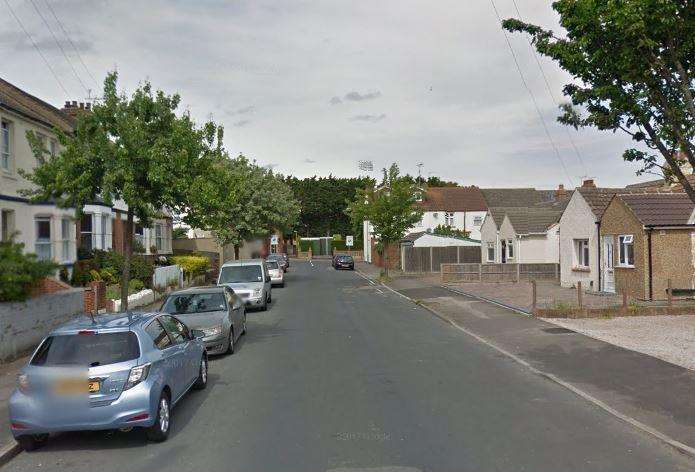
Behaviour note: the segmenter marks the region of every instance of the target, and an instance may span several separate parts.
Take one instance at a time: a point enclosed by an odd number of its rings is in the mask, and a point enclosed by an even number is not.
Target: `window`
[[[62,261],[68,261],[72,260],[72,257],[70,247],[70,240],[71,226],[72,222],[70,218],[61,218],[61,235],[62,257]]]
[[[250,265],[238,265],[226,266],[221,269],[218,284],[237,283],[263,282],[263,272],[260,264],[252,264]]]
[[[172,342],[168,335],[158,320],[154,320],[153,322],[149,324],[145,330],[152,339],[154,344],[158,349],[162,350],[172,345]]]
[[[50,142],[50,146],[49,151],[51,156],[55,157],[58,153],[58,144],[56,140],[55,139],[51,139]]]
[[[136,224],[134,226],[134,240],[136,244],[136,246],[139,246],[138,250],[144,250],[144,229],[142,225]]]
[[[87,213],[82,216],[80,223],[80,245],[83,250],[87,251],[91,251],[93,248],[93,240],[92,236],[93,232],[93,215]]]
[[[586,239],[574,239],[575,259],[575,266],[581,268],[590,268],[589,251],[589,241]]]
[[[8,121],[0,121],[0,168],[8,171],[10,170],[11,156],[11,125]]]
[[[101,244],[100,249],[104,250],[108,250],[110,246],[109,227],[110,219],[110,215],[106,214],[101,214]]]
[[[39,133],[35,133],[35,136],[40,143],[41,145],[42,154],[41,155],[38,159],[40,163],[44,162],[44,159],[45,153],[48,149],[47,148],[48,140],[47,136],[44,135]]]
[[[634,266],[634,239],[633,235],[619,235],[619,263],[621,266],[632,267]]]
[[[40,260],[52,260],[51,241],[51,221],[49,217],[40,217],[35,219],[36,233],[35,251]]]
[[[179,344],[185,342],[188,338],[186,329],[182,323],[178,320],[172,317],[168,316],[163,316],[159,318],[159,319],[166,330],[169,334],[174,344]]]
[[[85,334],[74,334],[51,336],[44,341],[31,361],[31,365],[54,366],[76,365],[81,366],[95,366],[112,364],[137,359],[140,355],[139,345],[136,333],[129,331],[124,332],[98,333],[90,331]]]
[[[489,242],[491,243],[487,243],[487,258],[488,262],[494,262],[495,260],[495,243]]]
[[[508,239],[507,242],[507,259],[513,259],[514,257],[514,243],[512,239]]]
[[[214,312],[227,310],[224,294],[221,291],[216,293],[199,293],[176,295],[170,296],[164,304],[161,311],[172,314],[193,314]]]
[[[11,238],[14,231],[14,210],[2,210],[0,214],[0,223],[1,227],[0,236],[0,241],[9,241]]]
[[[160,252],[163,250],[163,231],[164,229],[162,224],[155,224],[155,243],[157,251]]]
[[[479,216],[475,216],[473,222],[474,225],[477,226],[481,226],[483,221],[483,217]]]
[[[452,212],[445,212],[445,225],[448,226],[453,226],[454,224],[454,213]]]

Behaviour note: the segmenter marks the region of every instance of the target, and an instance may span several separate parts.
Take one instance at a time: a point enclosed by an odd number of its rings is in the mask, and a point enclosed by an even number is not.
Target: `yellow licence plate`
[[[62,380],[57,382],[55,386],[55,393],[62,395],[76,395],[85,393],[85,386],[89,393],[97,393],[100,389],[100,381],[88,381],[86,385],[84,380],[79,380]]]

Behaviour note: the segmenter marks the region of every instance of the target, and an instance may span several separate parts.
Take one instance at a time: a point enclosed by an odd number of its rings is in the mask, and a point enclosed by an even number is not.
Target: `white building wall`
[[[580,280],[584,289],[596,291],[600,290],[598,268],[598,228],[596,222],[596,218],[580,192],[574,192],[572,197],[560,220],[560,233],[559,237],[560,245],[560,282],[563,287],[574,287]],[[589,270],[577,270],[577,263],[575,253],[575,243],[576,239],[589,239]]]
[[[439,236],[430,234],[425,234],[414,241],[413,247],[440,247],[463,246],[480,246],[479,243],[457,238]]]
[[[558,225],[554,225],[544,234],[522,236],[519,241],[519,260],[516,262],[525,263],[559,263],[559,248]]]
[[[514,249],[512,253],[514,257],[507,257],[506,263],[514,263],[519,262],[519,243],[516,232],[507,217],[505,216],[500,228],[497,246],[497,262],[502,262],[502,241],[506,241],[507,246],[511,240]]]
[[[499,255],[499,251],[497,247],[498,243],[498,229],[491,215],[488,213],[485,217],[481,229],[481,247],[482,261],[483,263],[488,262],[488,244],[493,244],[495,247],[495,263]]]
[[[5,213],[10,232],[15,234],[15,241],[25,244],[25,252],[37,252],[37,218],[48,218],[50,226],[50,237],[41,247],[44,255],[50,250],[51,259],[55,262],[68,265],[74,263],[76,258],[74,219],[75,215],[74,209],[62,209],[50,204],[31,205],[26,198],[19,194],[19,190],[33,188],[32,184],[19,175],[19,170],[31,171],[38,164],[25,134],[30,131],[45,137],[47,150],[51,148],[52,141],[58,150],[58,144],[52,129],[48,127],[0,108],[0,121],[10,122],[10,154],[9,165],[7,169],[0,165],[0,226],[3,222],[3,209]],[[69,219],[71,228],[67,234],[69,239],[63,240],[62,219]]]
[[[480,240],[481,236],[481,229],[482,223],[487,211],[471,211],[469,212],[454,212],[453,228],[463,231],[470,231],[469,238]],[[412,227],[408,232],[420,232],[435,229],[437,226],[446,224],[445,211],[426,211],[423,215],[421,221]]]

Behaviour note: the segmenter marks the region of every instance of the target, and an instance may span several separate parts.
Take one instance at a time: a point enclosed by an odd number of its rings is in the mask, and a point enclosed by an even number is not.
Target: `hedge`
[[[38,281],[52,274],[57,270],[58,266],[52,262],[38,260],[36,254],[24,254],[24,244],[11,241],[0,242],[0,302],[21,301],[28,299],[31,288]]]
[[[168,258],[172,263],[181,267],[187,277],[202,275],[210,268],[210,262],[208,258],[203,256],[187,255],[185,256],[175,256]]]

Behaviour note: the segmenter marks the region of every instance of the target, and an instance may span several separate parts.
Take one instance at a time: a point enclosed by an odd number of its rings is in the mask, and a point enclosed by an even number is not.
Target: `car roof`
[[[167,296],[184,294],[205,293],[220,293],[225,291],[227,287],[214,285],[210,285],[208,286],[192,287],[172,292]]]
[[[82,330],[98,330],[121,331],[131,330],[134,327],[143,325],[160,314],[158,313],[136,313],[129,312],[125,313],[117,313],[113,314],[97,315],[93,318],[88,315],[82,315],[64,324],[51,332],[52,335],[67,334]]]
[[[247,259],[245,260],[240,260],[230,261],[223,264],[222,267],[234,266],[251,265],[259,265],[264,263],[265,261],[262,259]]]

